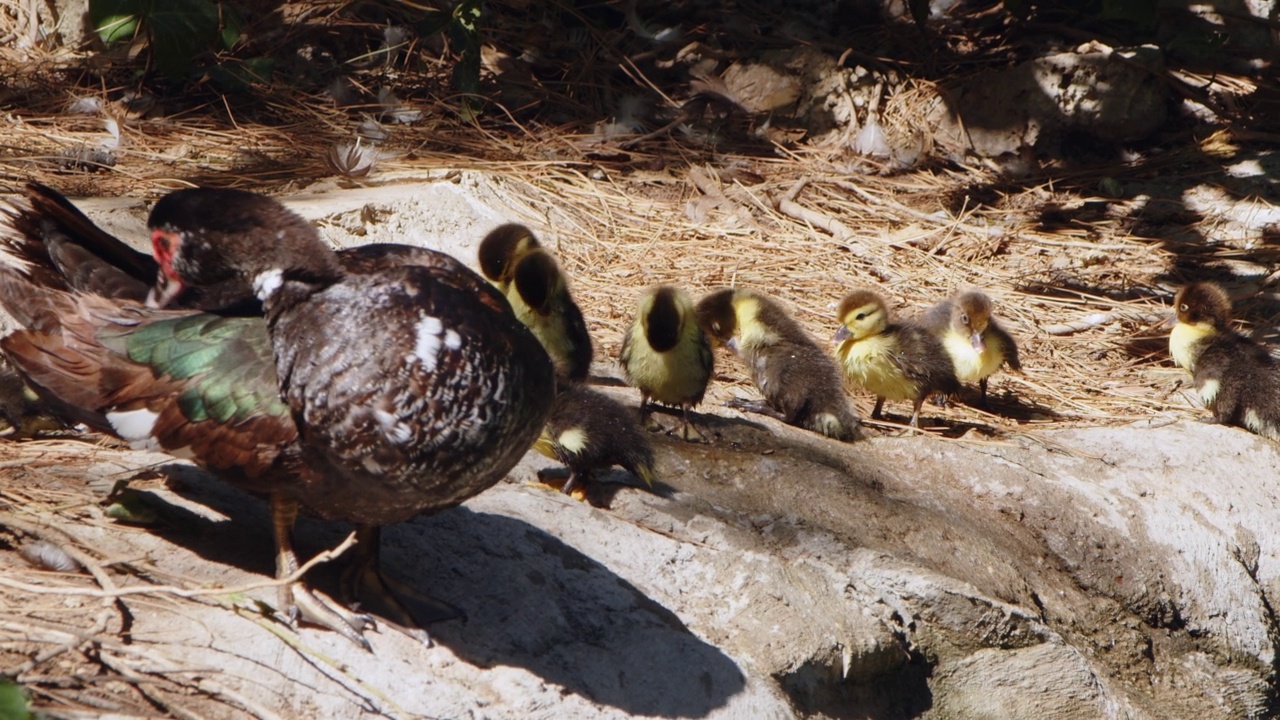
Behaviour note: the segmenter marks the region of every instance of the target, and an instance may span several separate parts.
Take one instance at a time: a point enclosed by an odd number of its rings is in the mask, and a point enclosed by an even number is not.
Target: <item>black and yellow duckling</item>
[[[714,356],[710,344],[695,316],[693,301],[686,293],[669,285],[650,289],[641,299],[635,321],[625,334],[619,359],[627,380],[641,392],[640,412],[642,424],[648,419],[649,400],[681,408],[683,413],[682,437],[689,441],[691,426],[689,410],[702,401],[713,370]],[[694,440],[700,436],[693,428]]]
[[[992,302],[983,292],[970,290],[936,304],[926,312],[920,323],[941,340],[943,347],[951,358],[957,380],[962,383],[978,382],[980,389],[980,403],[985,404],[989,377],[1005,364],[1015,371],[1022,372],[1017,345],[1012,336],[1002,328],[992,315]]]
[[[700,300],[696,308],[699,322],[707,334],[742,357],[764,398],[764,404],[739,401],[730,404],[738,408],[771,415],[788,423],[844,441],[857,437],[859,421],[845,393],[839,371],[832,360],[779,304],[761,293],[749,290],[728,288],[713,292]]]
[[[540,249],[541,245],[531,230],[526,226],[515,223],[508,223],[500,226],[489,232],[482,241],[478,250],[478,258],[482,273],[506,295],[514,278],[514,268],[517,261],[534,249]]]
[[[634,413],[620,403],[599,392],[577,384],[571,384],[557,395],[551,414],[540,436],[534,443],[534,448],[544,455],[562,462],[570,471],[570,476],[561,489],[566,494],[571,494],[591,480],[597,470],[620,466],[652,488],[655,477],[653,451],[646,435],[636,423]]]
[[[553,257],[543,248],[529,229],[519,224],[505,224],[490,232],[479,246],[479,262],[486,277],[505,294],[519,320],[532,330],[552,358],[558,378],[578,381],[586,379],[594,353],[582,313],[570,295],[564,275]]]
[[[1280,366],[1264,347],[1230,328],[1231,302],[1222,288],[1213,283],[1199,282],[1184,287],[1175,298],[1176,324],[1170,336],[1169,349],[1174,362],[1190,372],[1200,399],[1220,423],[1241,427],[1273,440],[1280,440]]]
[[[838,344],[835,351],[848,376],[877,397],[872,418],[880,418],[885,399],[913,401],[913,411],[909,425],[917,428],[921,404],[932,392],[955,393],[959,387],[951,360],[941,341],[923,327],[908,323],[892,323],[884,300],[876,293],[866,290],[855,290],[846,296],[839,305],[837,316],[841,325],[834,339]]]

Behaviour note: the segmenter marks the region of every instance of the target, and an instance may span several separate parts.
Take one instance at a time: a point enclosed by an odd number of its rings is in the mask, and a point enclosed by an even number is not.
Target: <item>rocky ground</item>
[[[698,418],[712,442],[694,446],[656,432],[658,488],[601,484],[585,504],[531,483],[550,462],[531,453],[506,481],[460,508],[388,529],[383,552],[393,575],[465,608],[470,619],[432,626],[433,648],[383,626],[369,654],[331,633],[277,621],[266,506],[180,463],[72,432],[0,440],[0,672],[31,692],[33,707],[55,718],[866,718],[874,720],[1264,718],[1280,715],[1277,599],[1280,453],[1274,443],[1202,420],[1158,326],[1178,285],[1206,278],[1226,284],[1245,332],[1274,341],[1280,197],[1272,118],[1278,93],[1261,68],[1273,60],[1274,1],[1234,9],[1161,3],[1156,46],[1127,46],[1070,14],[1016,19],[1004,4],[938,2],[927,30],[879,15],[895,3],[752,3],[492,4],[482,31],[483,114],[461,114],[450,76],[460,50],[437,34],[418,37],[397,3],[275,3],[184,93],[135,73],[145,37],[110,49],[82,42],[83,2],[0,3],[1,179],[11,191],[35,178],[70,194],[107,230],[138,242],[149,204],[164,191],[199,183],[269,191],[315,222],[335,246],[380,241],[425,244],[471,261],[483,232],[503,221],[529,223],[565,267],[597,345],[596,380],[630,405],[613,360],[643,288],[670,281],[699,294],[726,284],[762,288],[778,297],[817,338],[830,337],[838,297],[855,285],[875,288],[908,315],[963,287],[983,287],[1021,346],[1025,373],[995,375],[990,407],[928,408],[925,433],[869,422],[864,440],[844,445],[723,406],[755,391],[726,352]],[[279,65],[250,92],[223,92],[216,70],[268,56]],[[303,520],[299,540],[306,556],[341,545],[349,529]],[[338,571],[321,563],[307,577],[332,591]]]

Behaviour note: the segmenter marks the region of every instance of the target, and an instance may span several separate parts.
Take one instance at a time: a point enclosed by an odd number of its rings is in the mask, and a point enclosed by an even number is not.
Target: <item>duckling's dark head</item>
[[[153,251],[165,280],[157,297],[158,305],[175,298],[184,286],[207,287],[241,281],[262,299],[286,280],[317,284],[332,283],[341,277],[341,271],[335,255],[310,223],[271,198],[242,190],[199,188],[173,192],[158,201],[147,220],[152,233]]]
[[[647,341],[652,349],[658,352],[667,352],[676,346],[682,334],[686,320],[688,299],[683,298],[679,290],[670,286],[662,286],[650,291],[641,302],[640,313]]]
[[[725,288],[706,295],[698,302],[695,311],[698,321],[705,333],[723,343],[727,342],[737,332],[737,319],[734,304],[738,292],[732,288]]]
[[[560,292],[563,285],[563,276],[554,258],[544,250],[536,249],[525,254],[517,263],[514,270],[514,284],[521,298],[531,309],[545,315],[550,309],[549,304],[551,299]]]
[[[1198,282],[1186,286],[1179,291],[1175,299],[1175,310],[1178,321],[1190,325],[1207,324],[1217,328],[1226,328],[1230,320],[1231,306],[1230,298],[1224,290],[1215,283],[1205,282]]]
[[[483,273],[490,281],[506,283],[511,281],[514,274],[517,261],[528,252],[541,246],[532,231],[524,225],[512,223],[500,226],[489,232],[481,242],[478,251],[479,264]]]

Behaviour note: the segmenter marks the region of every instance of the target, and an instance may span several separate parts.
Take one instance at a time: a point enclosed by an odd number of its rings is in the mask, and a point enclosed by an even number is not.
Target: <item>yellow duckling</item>
[[[1231,304],[1228,295],[1216,283],[1200,282],[1185,286],[1175,297],[1176,324],[1169,339],[1170,353],[1175,363],[1191,372],[1198,396],[1219,423],[1241,427],[1273,440],[1280,440],[1280,368],[1267,350],[1253,340],[1238,333],[1230,327]]]
[[[986,404],[988,378],[1007,363],[1011,369],[1020,372],[1021,368],[1017,345],[1012,336],[1002,328],[992,315],[992,303],[984,293],[972,289],[941,302],[929,309],[922,318],[921,324],[941,340],[942,344],[952,361],[956,377],[960,383],[978,383],[980,388],[980,403]]]
[[[565,277],[555,260],[540,244],[528,227],[508,223],[493,230],[482,241],[479,248],[479,263],[486,277],[505,294],[517,318],[528,327],[540,341],[551,357],[559,378],[576,381],[584,380],[588,375],[593,355],[592,343],[581,311],[570,295]]]
[[[892,323],[884,300],[873,291],[855,290],[846,296],[839,305],[837,316],[841,325],[834,339],[838,344],[835,351],[848,377],[877,396],[872,418],[880,418],[885,399],[914,401],[910,426],[918,427],[920,407],[927,396],[933,392],[954,393],[959,387],[950,358],[939,340],[923,327],[907,323]]]
[[[687,294],[674,287],[662,286],[650,290],[641,299],[635,321],[625,334],[619,360],[627,380],[641,392],[641,423],[648,418],[649,400],[681,408],[683,415],[682,437],[689,441],[691,426],[689,409],[702,401],[713,370],[714,356],[706,336],[695,318],[693,301]],[[700,436],[694,428],[694,440]]]

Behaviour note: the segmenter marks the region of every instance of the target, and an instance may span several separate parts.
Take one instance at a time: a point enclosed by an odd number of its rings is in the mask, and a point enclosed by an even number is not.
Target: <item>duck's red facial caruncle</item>
[[[151,307],[165,307],[182,292],[184,285],[173,265],[181,244],[181,237],[176,233],[157,228],[152,233],[153,254],[160,267],[154,286],[148,294],[147,305]]]

